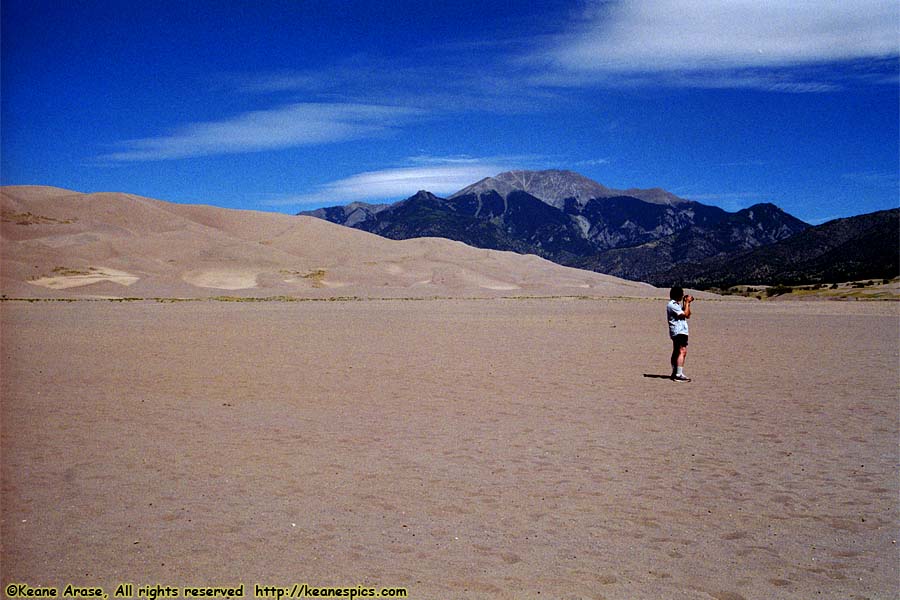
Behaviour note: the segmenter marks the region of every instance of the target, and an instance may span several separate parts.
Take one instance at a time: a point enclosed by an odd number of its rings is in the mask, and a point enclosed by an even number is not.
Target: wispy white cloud
[[[548,68],[533,81],[553,85],[588,85],[614,80],[626,84],[658,83],[695,87],[750,87],[789,92],[818,92],[836,89],[833,81],[800,77],[790,69],[843,61],[892,58],[898,56],[898,22],[900,7],[895,0],[875,0],[798,2],[794,0],[630,0],[626,2],[593,2],[571,29],[550,39],[544,47],[531,53],[529,59]]]
[[[555,108],[572,99],[565,88],[662,86],[688,88],[755,89],[784,93],[824,93],[859,84],[900,84],[898,35],[900,4],[893,0],[586,0],[582,11],[548,15],[558,33],[429,44],[391,58],[369,55],[353,55],[317,69],[234,75],[230,82],[235,89],[254,94],[302,94],[319,100],[387,104],[402,96],[404,104],[437,113],[485,112],[521,114]]]
[[[485,159],[466,155],[444,156],[416,155],[408,158],[408,162],[417,165],[440,165],[444,166],[455,165],[476,165],[485,161]]]
[[[739,0],[722,1],[696,0],[631,0],[627,2],[598,2],[588,12],[584,21],[573,35],[565,36],[549,54],[554,62],[574,70],[666,71],[673,69],[708,69],[778,66],[897,55],[897,21],[900,9],[894,0],[819,1],[815,2]]]
[[[453,157],[441,159],[435,157],[429,159],[432,165],[392,168],[360,173],[321,185],[313,193],[281,199],[270,204],[279,205],[344,204],[353,201],[394,201],[406,198],[421,190],[426,190],[440,196],[451,194],[483,178],[495,175],[510,168],[509,164],[498,160]]]
[[[211,155],[253,152],[314,145],[387,135],[401,125],[423,114],[420,110],[406,107],[355,103],[297,103],[271,109],[248,112],[225,120],[188,124],[167,135],[126,141],[119,144],[123,149],[100,156],[101,160],[116,162],[166,160]]]
[[[499,166],[507,170],[514,168],[536,168],[546,164],[551,159],[547,156],[540,154],[517,154],[515,155],[503,155],[480,157],[465,155],[441,156],[423,155],[411,156],[406,160],[412,165],[439,165],[443,166],[460,165],[474,165]]]
[[[325,102],[341,102],[391,104],[400,100],[404,106],[415,107],[439,115],[467,112],[503,114],[519,114],[533,112],[563,101],[558,93],[545,87],[524,85],[524,73],[493,55],[474,63],[471,54],[436,52],[425,62],[415,55],[388,59],[376,56],[353,56],[317,69],[239,74],[219,78],[216,86],[246,94],[267,95],[299,95]]]
[[[600,166],[610,164],[610,158],[596,158],[594,159],[589,159],[576,161],[573,165],[577,167],[590,166]]]
[[[318,190],[310,195],[292,198],[291,203],[310,204],[323,202],[344,203],[348,201],[360,201],[397,200],[410,196],[420,190],[426,190],[438,195],[452,193],[482,178],[496,174],[502,170],[495,167],[480,165],[467,166],[417,167],[390,169],[361,173],[320,186]]]
[[[785,93],[824,93],[857,84],[898,84],[900,4],[893,0],[815,0],[586,0],[586,8],[568,20],[559,19],[557,34],[474,41],[459,46],[437,43],[411,51],[407,56],[389,58],[355,55],[319,69],[235,75],[231,82],[235,89],[254,94],[300,94],[320,100],[388,104],[401,96],[404,104],[437,113],[485,112],[521,114],[553,108],[572,100],[564,88],[663,86],[689,88],[756,89]]]

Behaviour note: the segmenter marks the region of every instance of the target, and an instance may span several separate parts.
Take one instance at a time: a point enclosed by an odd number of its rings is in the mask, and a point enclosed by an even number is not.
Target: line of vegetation
[[[739,285],[726,288],[709,288],[705,291],[722,295],[735,295],[760,299],[769,299],[789,295],[797,297],[816,296],[827,298],[892,299],[900,299],[900,294],[899,290],[886,289],[882,290],[877,286],[887,286],[893,283],[900,283],[900,278],[890,279],[886,278],[874,279],[859,281],[801,284],[791,284],[780,282],[773,285]]]

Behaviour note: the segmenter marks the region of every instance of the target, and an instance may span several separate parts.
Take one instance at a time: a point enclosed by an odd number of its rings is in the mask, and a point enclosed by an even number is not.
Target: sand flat
[[[492,300],[223,303],[2,302],[2,581],[39,585],[143,583],[182,585],[275,584],[405,586],[413,598],[889,598],[898,593],[898,304],[697,302],[687,369],[695,382],[683,385],[643,374],[666,374],[668,347],[661,300]]]

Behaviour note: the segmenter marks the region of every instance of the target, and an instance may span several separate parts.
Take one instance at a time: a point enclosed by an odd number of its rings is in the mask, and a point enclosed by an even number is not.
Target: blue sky
[[[479,179],[509,169],[570,168],[613,188],[662,187],[683,197],[734,210],[770,201],[811,223],[898,206],[900,9],[895,1],[657,0],[624,2],[455,0],[451,2],[392,1],[184,0],[90,1],[2,0],[1,183],[54,185],[84,192],[121,191],[172,201],[284,212],[355,201],[395,201],[424,188],[443,196]]]

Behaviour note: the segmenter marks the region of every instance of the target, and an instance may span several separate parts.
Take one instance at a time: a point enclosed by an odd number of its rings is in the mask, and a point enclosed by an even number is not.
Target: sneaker
[[[682,382],[689,382],[692,380],[684,375],[675,375],[671,377],[673,381]]]

